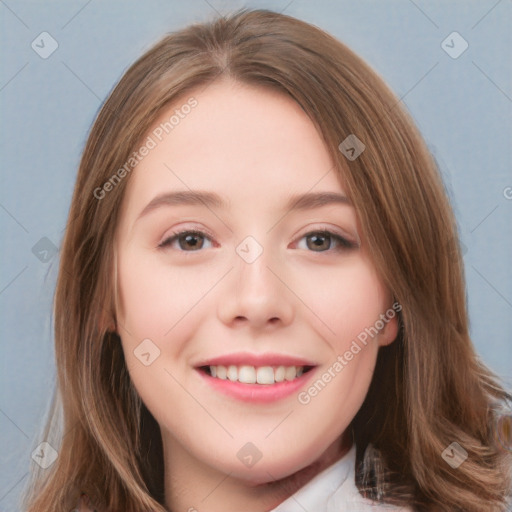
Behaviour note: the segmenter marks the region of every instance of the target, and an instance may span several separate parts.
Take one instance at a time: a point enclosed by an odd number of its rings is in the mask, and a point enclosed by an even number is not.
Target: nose
[[[235,257],[235,269],[230,273],[218,305],[218,317],[225,324],[231,327],[246,326],[259,330],[266,330],[289,325],[293,320],[294,315],[293,294],[287,286],[286,281],[276,267],[270,260],[265,250],[254,262],[248,263],[237,255]]]

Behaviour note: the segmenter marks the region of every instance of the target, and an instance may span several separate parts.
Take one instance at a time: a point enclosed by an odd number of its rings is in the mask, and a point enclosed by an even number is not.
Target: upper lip
[[[245,365],[257,367],[268,366],[316,366],[316,364],[304,358],[282,354],[272,353],[262,353],[258,354],[250,353],[244,353],[240,352],[217,356],[203,360],[195,367],[210,366],[216,366],[221,365],[226,366],[233,365],[238,366]]]

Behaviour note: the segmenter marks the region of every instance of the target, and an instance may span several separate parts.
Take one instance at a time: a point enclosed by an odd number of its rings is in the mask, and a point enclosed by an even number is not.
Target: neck
[[[296,492],[321,472],[344,456],[349,450],[352,444],[351,438],[345,433],[333,443],[311,464],[280,480],[274,480],[261,484],[257,484],[234,478],[210,466],[204,464],[189,453],[171,436],[163,436],[165,468],[165,500],[168,510],[174,512],[199,512],[206,509],[210,512],[238,512],[242,510],[249,512],[269,512]]]

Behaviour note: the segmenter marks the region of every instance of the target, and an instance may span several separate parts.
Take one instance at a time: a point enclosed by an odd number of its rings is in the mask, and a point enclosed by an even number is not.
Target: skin
[[[391,343],[397,335],[396,316],[307,404],[298,403],[297,393],[272,403],[260,404],[242,402],[213,390],[193,367],[202,359],[242,351],[256,354],[270,352],[306,358],[316,364],[317,377],[333,365],[337,356],[345,353],[354,339],[391,307],[391,297],[382,284],[368,256],[353,205],[330,204],[303,211],[284,210],[289,195],[310,192],[344,192],[342,179],[336,174],[325,145],[310,119],[294,101],[278,92],[223,79],[194,92],[162,113],[156,126],[193,95],[199,104],[135,167],[126,191],[116,237],[118,304],[116,323],[132,380],[140,396],[160,425],[164,448],[166,504],[173,512],[190,510],[263,512],[276,506],[321,471],[344,455],[352,442],[346,429],[362,404],[370,384],[379,347]],[[194,205],[162,205],[138,217],[147,204],[161,193],[193,189],[216,192],[228,201],[225,209]],[[245,262],[235,250],[249,234],[263,247],[263,253],[252,263]],[[161,354],[147,367],[136,358],[134,351],[143,339],[151,339]],[[174,231],[194,228],[207,233],[190,246],[183,237],[164,247],[159,247]],[[249,441],[263,454],[260,460],[250,468],[241,463],[236,453]],[[314,232],[324,228],[360,245],[348,250],[327,236],[313,245]]]

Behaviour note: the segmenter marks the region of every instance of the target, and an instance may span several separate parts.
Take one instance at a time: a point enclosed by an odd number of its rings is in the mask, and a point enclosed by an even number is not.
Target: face
[[[117,326],[129,371],[138,393],[161,427],[165,456],[181,464],[201,465],[255,483],[285,477],[310,464],[337,442],[361,406],[371,381],[379,346],[392,342],[396,335],[397,322],[390,298],[368,257],[356,215],[321,138],[309,118],[294,101],[276,92],[223,80],[193,93],[166,110],[149,135],[156,144],[133,170],[125,195],[116,237],[118,292]],[[161,127],[178,109],[181,114],[169,134]],[[193,96],[194,108],[180,108]]]

